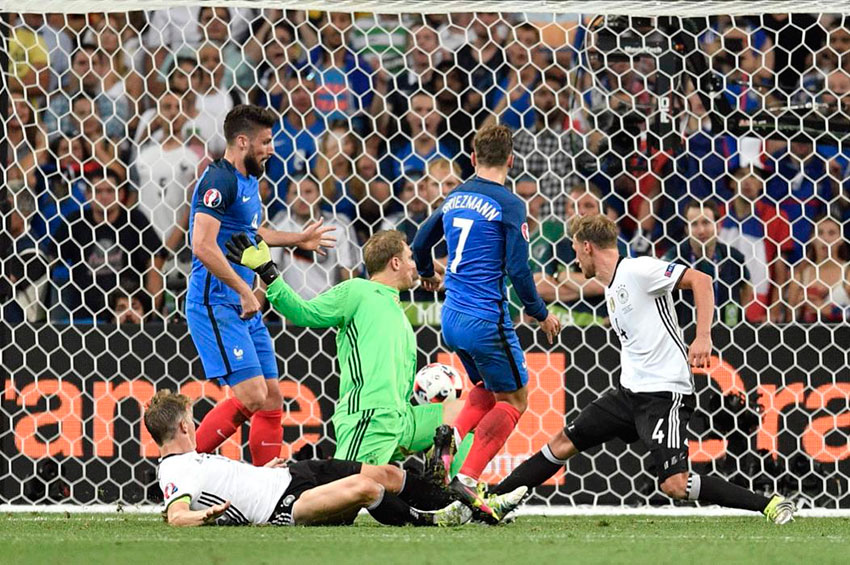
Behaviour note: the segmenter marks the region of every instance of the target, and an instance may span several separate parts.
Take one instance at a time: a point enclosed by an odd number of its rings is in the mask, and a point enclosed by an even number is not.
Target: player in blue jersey
[[[278,382],[278,374],[272,341],[262,321],[259,302],[253,293],[255,273],[247,267],[233,266],[225,257],[224,246],[234,233],[245,232],[255,242],[260,236],[271,246],[294,246],[319,252],[336,240],[326,232],[335,229],[316,222],[301,233],[281,232],[262,227],[262,206],[257,177],[263,174],[264,164],[273,153],[271,129],[279,119],[273,111],[255,106],[237,105],[227,115],[223,126],[227,147],[223,158],[210,164],[198,182],[192,200],[189,231],[193,253],[193,263],[186,300],[186,313],[189,332],[198,351],[207,379],[217,379],[231,388],[232,396],[214,407],[202,421],[197,431],[197,451],[211,453],[245,422],[250,420],[249,447],[253,465],[263,465],[279,455],[282,442],[282,402]]]
[[[458,474],[449,485],[450,490],[478,511],[485,520],[496,521],[500,518],[484,503],[483,486],[477,482],[486,466],[501,449],[527,406],[527,372],[523,354],[509,315],[505,276],[509,277],[528,315],[539,321],[551,344],[560,330],[559,320],[549,313],[538,293],[528,263],[528,232],[525,203],[503,185],[513,161],[512,133],[506,126],[490,125],[478,132],[474,139],[472,160],[476,175],[452,191],[443,203],[421,227],[414,240],[413,249],[419,273],[427,290],[435,290],[442,282],[441,274],[435,271],[431,248],[445,235],[449,253],[445,274],[446,300],[442,310],[442,333],[445,344],[458,354],[474,386],[452,430],[441,430],[435,439],[435,455],[448,472],[454,448],[472,429],[477,430],[472,446]]]

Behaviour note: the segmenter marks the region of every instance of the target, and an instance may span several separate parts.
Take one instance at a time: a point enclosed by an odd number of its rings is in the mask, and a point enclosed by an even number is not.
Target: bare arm
[[[189,503],[182,501],[175,501],[168,506],[166,519],[169,525],[173,526],[188,527],[199,526],[211,524],[230,507],[230,501],[202,510],[194,511],[190,510]]]
[[[165,261],[163,257],[157,255],[153,257],[152,263],[147,272],[145,278],[145,283],[146,289],[154,301],[154,310],[160,313],[164,300],[164,293],[162,292],[164,287],[164,279],[162,271]]]
[[[711,277],[699,271],[687,268],[679,283],[678,288],[692,290],[696,312],[696,336],[689,349],[688,358],[692,366],[702,368],[708,367],[711,351],[711,327],[713,319],[715,302],[714,291]]]
[[[258,229],[258,235],[271,247],[297,246],[306,250],[315,251],[321,255],[325,255],[324,247],[333,247],[336,242],[336,237],[327,233],[337,229],[333,226],[323,226],[323,218],[310,224],[303,232],[299,233],[279,231],[263,226]]]

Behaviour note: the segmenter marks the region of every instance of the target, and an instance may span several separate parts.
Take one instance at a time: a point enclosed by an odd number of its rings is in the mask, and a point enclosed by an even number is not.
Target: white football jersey
[[[266,523],[292,480],[288,468],[276,468],[256,467],[243,462],[216,455],[202,454],[193,451],[188,453],[169,455],[160,460],[158,471],[158,481],[163,492],[166,509],[170,503],[187,496],[191,498],[190,510],[201,510],[230,500],[231,505],[219,522],[237,525]]]
[[[687,351],[678,322],[671,293],[676,287],[687,268],[681,264],[665,262],[651,257],[627,258],[620,257],[611,282],[605,290],[605,298],[611,324],[621,342],[621,386],[634,392],[660,392],[665,391],[691,395],[694,390]]]

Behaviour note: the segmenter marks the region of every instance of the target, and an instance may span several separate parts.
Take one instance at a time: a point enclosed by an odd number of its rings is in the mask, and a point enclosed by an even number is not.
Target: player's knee
[[[381,484],[368,477],[358,475],[356,478],[356,484],[354,488],[355,493],[361,505],[365,507],[369,506],[377,502],[383,495],[385,489]]]
[[[687,473],[680,473],[669,477],[662,482],[660,486],[662,491],[668,496],[675,499],[685,499],[687,496]]]
[[[515,391],[507,393],[496,393],[496,400],[499,402],[505,402],[512,405],[521,414],[526,411],[528,402],[527,397],[527,387],[523,387]]]
[[[569,458],[576,454],[578,450],[563,430],[560,430],[549,442],[549,448],[553,456],[559,459],[564,460]]]
[[[267,390],[264,402],[264,409],[269,410],[275,410],[282,407],[283,399],[280,390],[279,384],[277,380],[266,380],[267,386]]]
[[[251,412],[255,412],[263,410],[266,400],[265,394],[258,393],[256,394],[246,395],[245,397],[240,399],[240,400],[247,410]]]

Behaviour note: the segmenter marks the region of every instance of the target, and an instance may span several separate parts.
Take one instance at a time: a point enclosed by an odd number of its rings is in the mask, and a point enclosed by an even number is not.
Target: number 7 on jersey
[[[475,220],[463,218],[453,218],[452,226],[461,230],[459,239],[455,253],[455,257],[449,268],[452,273],[457,273],[457,268],[462,258],[463,251],[470,231]]]

